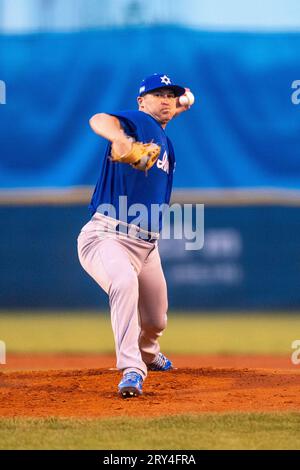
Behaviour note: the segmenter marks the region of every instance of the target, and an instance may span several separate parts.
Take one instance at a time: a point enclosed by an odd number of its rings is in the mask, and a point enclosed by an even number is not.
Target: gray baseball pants
[[[158,248],[157,241],[153,243],[136,238],[136,234],[125,234],[115,231],[116,220],[96,213],[92,218],[82,229],[78,238],[78,254],[81,265],[85,270],[109,296],[111,315],[111,320],[115,343],[117,362],[117,368],[125,372],[135,371],[142,374],[145,379],[147,375],[147,367],[156,357],[160,350],[158,339],[167,325],[167,287],[161,264]]]

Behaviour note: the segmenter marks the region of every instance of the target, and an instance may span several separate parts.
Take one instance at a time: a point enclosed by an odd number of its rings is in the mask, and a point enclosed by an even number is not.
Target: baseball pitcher
[[[192,93],[186,88],[174,84],[167,74],[154,74],[143,80],[140,86],[137,99],[138,110],[95,114],[90,120],[90,125],[94,132],[108,140],[105,156],[101,162],[100,175],[93,194],[90,206],[92,218],[82,229],[78,238],[78,254],[81,265],[108,295],[111,312],[111,319],[115,342],[118,369],[123,372],[123,377],[118,386],[119,395],[124,398],[136,397],[142,394],[142,386],[148,370],[165,371],[172,369],[172,362],[161,353],[158,340],[167,325],[167,288],[158,250],[158,239],[162,224],[163,213],[152,208],[168,205],[170,201],[175,161],[173,146],[165,131],[167,123],[182,112],[190,109]]]

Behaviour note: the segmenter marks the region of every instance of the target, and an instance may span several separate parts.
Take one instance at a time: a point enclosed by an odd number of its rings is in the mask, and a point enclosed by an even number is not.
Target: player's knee
[[[167,316],[165,315],[160,316],[162,317],[148,319],[146,322],[142,322],[141,326],[142,332],[152,335],[154,334],[156,335],[160,335],[165,329],[167,325]]]

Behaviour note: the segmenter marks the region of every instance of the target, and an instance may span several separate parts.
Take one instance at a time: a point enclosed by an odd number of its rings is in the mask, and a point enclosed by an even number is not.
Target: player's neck
[[[168,124],[169,121],[166,122],[166,121],[163,122],[158,119],[156,119],[158,118],[149,112],[142,109],[139,109],[139,111],[143,112],[149,115],[153,118],[160,124],[163,129],[165,129],[167,124]]]

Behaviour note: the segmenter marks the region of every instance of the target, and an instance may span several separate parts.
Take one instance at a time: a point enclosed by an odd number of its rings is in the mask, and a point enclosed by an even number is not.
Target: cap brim
[[[167,88],[173,90],[175,94],[176,97],[178,97],[184,94],[186,90],[182,87],[177,85],[164,85],[166,86],[161,86],[153,88],[154,89],[149,89],[146,91],[138,95],[141,96],[142,96],[155,90],[159,89],[163,89]]]
[[[168,86],[166,87],[171,89],[175,92],[175,96],[178,97],[184,94],[186,90],[184,90],[186,89],[180,86],[175,85],[168,87]]]

